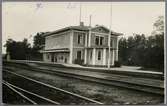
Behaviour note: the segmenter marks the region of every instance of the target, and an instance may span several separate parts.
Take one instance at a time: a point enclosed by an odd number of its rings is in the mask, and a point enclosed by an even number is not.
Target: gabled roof
[[[46,36],[50,36],[48,35],[56,34],[70,30],[74,30],[85,31],[89,31],[91,29],[92,30],[98,28],[102,28],[106,30],[107,32],[108,33],[109,33],[109,29],[104,26],[98,25],[99,26],[96,25],[95,27],[85,26],[71,26],[60,29],[55,31],[49,32],[43,35]],[[122,33],[119,33],[112,31],[111,30],[111,34],[118,36],[122,35]]]

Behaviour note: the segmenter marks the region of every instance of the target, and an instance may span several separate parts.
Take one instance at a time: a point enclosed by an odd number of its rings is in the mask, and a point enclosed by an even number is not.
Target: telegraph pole
[[[112,22],[111,24],[112,20],[111,17],[112,19],[112,4],[110,4],[110,23],[109,28],[108,41],[109,52],[107,53],[109,53],[108,62],[108,69],[110,69],[110,65],[111,55],[111,50],[110,46],[112,45],[110,45],[111,39],[111,26]]]

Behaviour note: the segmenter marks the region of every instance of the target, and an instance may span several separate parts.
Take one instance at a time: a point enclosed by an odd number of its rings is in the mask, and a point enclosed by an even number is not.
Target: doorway
[[[81,51],[77,51],[77,60],[81,60]]]

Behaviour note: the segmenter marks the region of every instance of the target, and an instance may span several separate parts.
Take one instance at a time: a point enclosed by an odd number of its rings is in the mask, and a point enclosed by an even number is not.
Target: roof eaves
[[[50,35],[54,34],[65,31],[70,29],[70,27],[67,27],[54,31],[44,34],[45,37]]]
[[[117,36],[120,36],[124,34],[122,33],[120,33],[114,32],[112,30],[111,34],[113,34]]]
[[[70,26],[68,27],[67,27],[54,31],[44,34],[45,37],[50,35],[54,34],[68,30],[77,30],[88,31],[89,30],[88,26],[83,26],[85,27],[79,26]]]

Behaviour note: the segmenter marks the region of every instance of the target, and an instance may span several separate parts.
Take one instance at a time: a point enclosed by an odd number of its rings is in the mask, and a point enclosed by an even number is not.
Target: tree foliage
[[[132,37],[125,38],[121,38],[119,42],[119,57],[121,62],[126,65],[136,65],[150,68],[154,68],[163,69],[164,59],[164,35],[162,34],[160,35],[155,35],[147,37],[144,36],[146,35],[136,35]]]
[[[39,50],[43,48],[45,43],[45,39],[44,34],[48,32],[40,32],[38,33],[34,36],[33,44],[33,48],[35,48]]]
[[[12,39],[9,39],[7,40],[5,45],[4,45],[6,48],[6,53],[9,53],[11,59],[20,60],[42,60],[42,54],[38,51],[41,50],[44,46],[45,42],[45,38],[44,38],[43,34],[46,34],[43,32],[39,32],[41,33],[37,33],[34,37],[33,47],[30,46],[30,42],[29,44],[27,39],[23,39],[23,41],[16,41]]]
[[[45,39],[44,34],[48,32],[40,32],[38,33],[34,36],[33,42],[32,55],[32,60],[42,60],[42,54],[40,53],[40,49],[41,51],[44,47],[45,43]]]
[[[153,32],[151,36],[146,37],[144,34],[134,34],[134,36],[130,36],[127,38],[122,37],[119,42],[119,60],[123,63],[121,64],[128,65],[133,65],[142,66],[147,68],[151,68],[162,69],[163,71],[164,65],[164,29],[164,24],[163,19],[164,18],[160,17],[159,18],[154,24],[154,25],[156,28]]]
[[[153,25],[154,29],[152,33],[152,35],[161,34],[165,33],[164,32],[164,17],[163,16],[159,16],[158,18]]]
[[[24,41],[17,41],[19,42],[12,40],[14,39],[9,39],[5,42],[7,43],[4,45],[6,48],[6,52],[10,54],[11,59],[23,60],[27,58],[28,56],[28,54],[29,56],[31,52],[31,48],[30,45],[27,40],[27,39],[22,40]]]

